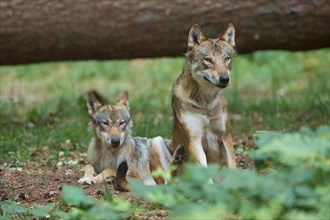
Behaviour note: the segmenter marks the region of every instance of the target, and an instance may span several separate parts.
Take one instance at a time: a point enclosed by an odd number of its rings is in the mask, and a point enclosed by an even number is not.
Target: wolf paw
[[[96,181],[94,177],[83,177],[79,179],[78,183],[86,185],[91,185],[96,183]]]
[[[150,176],[151,177],[148,177],[143,181],[145,185],[149,186],[153,186],[157,185],[154,179]]]

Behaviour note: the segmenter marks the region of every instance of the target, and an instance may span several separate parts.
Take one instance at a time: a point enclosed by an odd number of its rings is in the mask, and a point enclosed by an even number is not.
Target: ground
[[[71,156],[66,158],[60,157],[59,161],[53,166],[46,166],[47,154],[41,154],[42,158],[41,166],[37,167],[12,168],[4,167],[0,169],[1,183],[2,187],[0,189],[0,201],[5,201],[11,199],[26,207],[32,207],[36,204],[45,205],[52,203],[58,205],[63,210],[68,210],[69,206],[61,205],[61,200],[62,194],[61,190],[63,185],[70,185],[79,186],[78,181],[83,175],[82,169],[85,165],[86,157],[86,153],[72,152]],[[242,169],[252,169],[253,165],[246,155],[246,150],[253,148],[253,143],[251,138],[240,139],[234,138],[238,166]],[[146,202],[126,192],[115,191],[111,184],[107,184],[110,190],[113,195],[122,197],[131,202],[146,209],[154,209],[153,205]],[[92,185],[84,185],[83,188],[85,193],[91,197],[100,200],[104,200],[104,184],[96,184]],[[157,206],[157,212],[138,212],[134,213],[136,217],[151,219],[166,219],[167,211]]]

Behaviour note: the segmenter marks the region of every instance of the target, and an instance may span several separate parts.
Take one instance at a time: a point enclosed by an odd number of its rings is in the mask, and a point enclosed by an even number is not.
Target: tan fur
[[[169,144],[161,137],[156,137],[151,140],[150,149],[150,171],[154,171],[158,169],[162,169],[164,171],[168,170],[170,165],[171,155],[167,147]],[[166,183],[164,179],[157,177],[158,178],[154,178],[157,184],[162,184]]]
[[[172,144],[170,147],[171,154],[180,146],[184,146],[184,153],[188,155],[183,158],[193,158],[197,163],[205,166],[209,163],[218,163],[226,165],[232,168],[236,167],[234,151],[231,137],[229,132],[230,128],[230,123],[227,108],[227,102],[220,91],[228,85],[233,58],[235,54],[235,31],[233,25],[230,24],[224,34],[216,39],[207,39],[198,25],[193,25],[189,33],[188,40],[187,62],[183,71],[175,83],[172,90],[172,107],[174,115],[174,121],[172,133]]]

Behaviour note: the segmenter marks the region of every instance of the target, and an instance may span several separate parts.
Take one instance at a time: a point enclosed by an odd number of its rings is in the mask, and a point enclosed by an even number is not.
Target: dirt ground
[[[67,185],[78,186],[78,179],[82,176],[82,172],[78,169],[83,167],[83,164],[73,166],[64,166],[60,168],[52,167],[27,168],[23,170],[19,169],[1,169],[0,172],[1,180],[0,197],[0,201],[13,200],[17,203],[29,208],[31,208],[36,204],[45,205],[50,204],[54,204],[62,210],[67,212],[71,207],[61,204],[62,190],[62,185]],[[108,185],[109,189],[112,194],[116,196],[120,196],[131,202],[134,202],[138,206],[147,210],[152,209],[152,205],[126,192],[115,191],[110,183]],[[83,188],[86,195],[99,200],[103,200],[104,196],[103,192],[104,188],[104,184],[96,184],[92,185],[84,185]],[[140,212],[134,213],[136,218],[147,219],[166,219],[167,213],[166,209],[158,206],[157,209],[160,209],[156,212]]]
[[[86,161],[85,154],[75,152],[69,161],[76,161],[68,165],[63,159],[57,162],[55,166],[51,167],[43,163],[38,167],[11,168],[7,166],[2,166],[0,169],[0,177],[1,182],[0,187],[0,201],[13,200],[26,207],[32,207],[36,204],[45,205],[52,203],[61,207],[61,209],[65,210],[69,208],[60,204],[63,185],[70,185],[77,186],[79,178],[84,174],[81,170],[84,166]],[[242,169],[253,169],[253,163],[246,157],[246,151],[254,147],[251,138],[247,138],[244,140],[234,140],[236,153],[238,166]],[[104,184],[96,184],[94,185],[87,185],[83,186],[85,193],[89,196],[96,199],[103,199],[103,194]],[[129,193],[116,191],[112,188],[111,184],[108,184],[110,190],[114,195],[123,197],[128,200],[144,207],[144,208],[148,209],[148,205],[142,200],[133,196]],[[165,210],[160,210],[156,217],[154,211],[152,216],[150,216],[146,213],[136,213],[136,217],[140,217],[146,219],[166,219],[167,211]],[[42,158],[45,163],[47,158]]]

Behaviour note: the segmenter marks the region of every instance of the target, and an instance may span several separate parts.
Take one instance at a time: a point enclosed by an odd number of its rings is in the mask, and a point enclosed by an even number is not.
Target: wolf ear
[[[129,95],[127,91],[125,91],[122,95],[118,103],[119,105],[124,106],[122,105],[126,106],[127,109],[129,109]]]
[[[95,96],[93,91],[91,91],[87,93],[87,106],[89,115],[91,115],[91,116],[102,106],[98,101]]]
[[[207,39],[203,33],[200,26],[198,24],[194,24],[191,28],[189,32],[188,39],[188,51],[190,51],[193,47],[197,46]]]
[[[234,47],[236,46],[235,43],[235,29],[233,24],[231,23],[230,23],[227,28],[225,32],[220,38],[220,40],[226,41],[228,43],[232,46]]]

